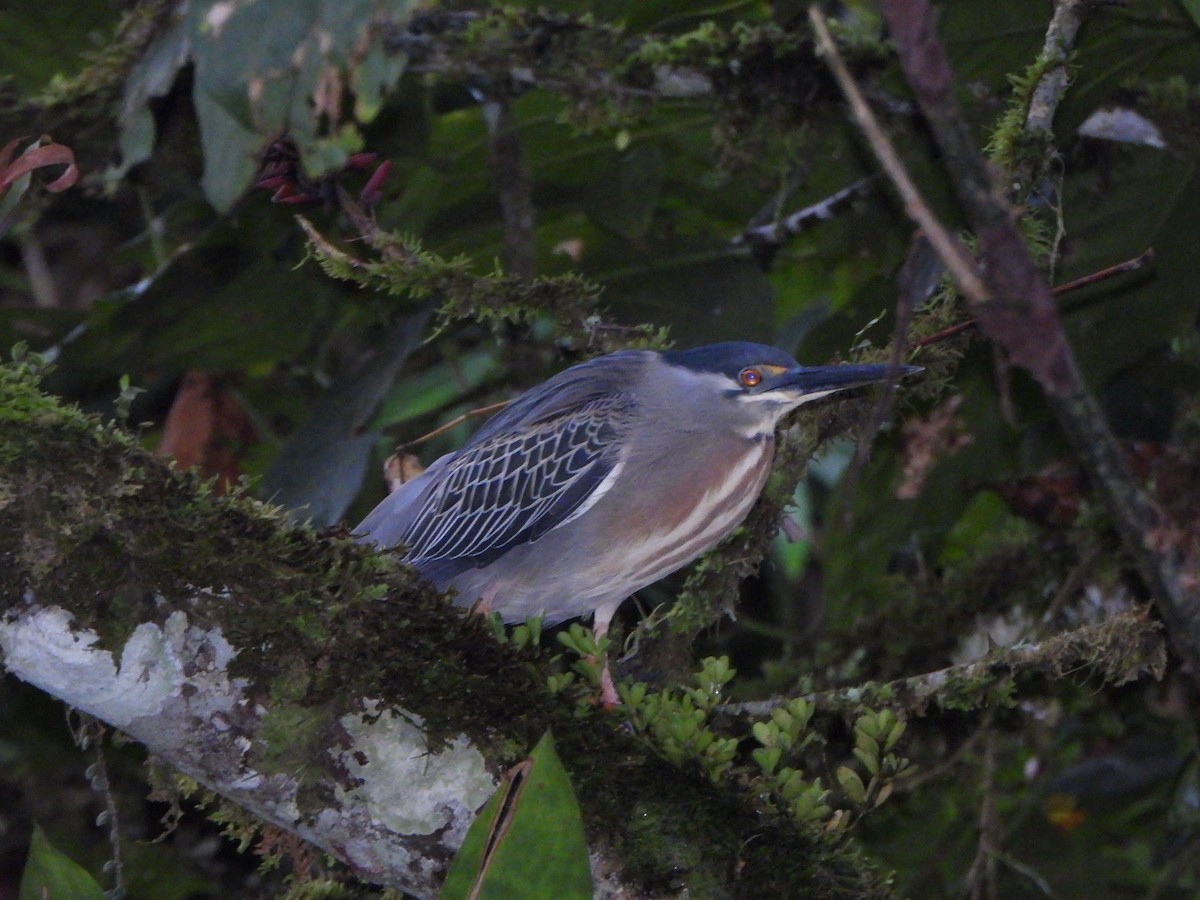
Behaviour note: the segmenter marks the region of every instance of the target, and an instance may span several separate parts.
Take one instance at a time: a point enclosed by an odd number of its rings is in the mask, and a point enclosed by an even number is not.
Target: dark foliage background
[[[395,446],[531,385],[575,360],[621,346],[745,339],[775,343],[808,362],[882,357],[893,339],[898,275],[913,231],[813,51],[804,9],[793,3],[608,2],[412,8],[402,0],[95,3],[50,0],[0,9],[0,140],[45,133],[74,151],[83,180],[54,196],[34,185],[0,212],[0,347],[23,342],[55,361],[46,389],[109,416],[123,397],[146,445],[312,517],[318,526],[357,521],[386,491],[380,465]],[[707,613],[680,670],[704,653],[732,656],[737,699],[840,690],[965,664],[1014,645],[1045,649],[1053,635],[1143,608],[1149,598],[1032,379],[972,332],[921,342],[968,316],[945,287],[917,309],[906,343],[926,378],[901,390],[864,466],[852,462],[870,403],[805,426],[795,446],[820,448],[803,481],[773,485],[789,521],[740,593],[736,621]],[[1053,9],[1045,0],[942,4],[937,19],[973,136],[989,152],[1048,280],[1058,286],[1154,250],[1152,263],[1061,296],[1060,309],[1081,368],[1144,486],[1189,536],[1197,518],[1198,395],[1200,39],[1194,2],[1146,0],[1088,8],[1069,53],[1069,77],[1047,153],[1006,112],[1045,72],[1037,64]],[[1199,889],[1200,817],[1193,674],[1173,656],[1151,676],[1132,654],[1100,644],[1042,655],[1025,671],[1004,658],[960,695],[909,705],[905,753],[918,767],[856,833],[864,851],[906,896],[1192,896]],[[95,874],[111,853],[93,820],[102,807],[56,703],[10,678],[0,689],[0,898],[13,895],[34,820]],[[151,844],[166,806],[148,801],[137,748],[120,747],[108,759],[125,829],[130,896],[157,898],[276,894],[282,875],[256,873],[194,809],[167,840]],[[869,3],[831,8],[843,50],[933,209],[952,228],[964,226],[947,177]],[[751,232],[853,185],[829,216],[775,240]],[[474,422],[456,424],[417,450],[427,462],[466,439]],[[636,606],[650,610],[678,594],[687,573],[646,591]],[[327,273],[353,274],[322,246],[380,266],[358,282]],[[646,652],[637,676],[675,677],[670,654]],[[1104,134],[1095,125],[1098,110],[1126,116]]]

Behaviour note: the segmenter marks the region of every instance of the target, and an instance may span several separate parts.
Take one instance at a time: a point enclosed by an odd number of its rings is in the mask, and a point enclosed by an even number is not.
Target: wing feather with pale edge
[[[420,508],[399,541],[407,548],[406,558],[421,570],[437,569],[443,578],[493,561],[515,546],[533,541],[590,506],[589,501],[620,461],[620,450],[633,401],[627,394],[607,393],[507,427],[495,421],[450,460],[434,484],[419,501]]]

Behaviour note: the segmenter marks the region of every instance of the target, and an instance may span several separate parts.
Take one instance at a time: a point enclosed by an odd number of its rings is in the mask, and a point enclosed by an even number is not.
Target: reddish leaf
[[[80,173],[74,161],[73,151],[64,145],[53,143],[49,143],[31,148],[9,164],[0,169],[0,190],[9,187],[13,182],[36,169],[49,166],[60,165],[66,166],[66,170],[58,178],[46,185],[46,189],[51,192],[61,192],[74,184],[78,179]],[[4,163],[7,155],[11,154],[15,142],[10,142],[0,153],[0,163]]]
[[[18,145],[27,138],[23,137],[10,140],[0,151],[0,171],[7,167],[11,159],[12,153]]]
[[[380,155],[376,152],[368,152],[353,153],[347,158],[346,169],[367,169]]]
[[[273,190],[280,188],[289,183],[290,179],[285,175],[273,175],[262,178],[255,183],[255,187],[264,189]]]
[[[241,476],[240,460],[246,446],[257,441],[253,427],[233,397],[216,377],[201,372],[190,372],[185,376],[166,419],[162,439],[156,452],[162,456],[172,456],[181,469],[197,468],[205,476],[219,475],[219,488],[224,491]]]
[[[360,196],[363,202],[370,206],[377,204],[382,197],[381,187],[392,168],[391,160],[386,160],[377,167],[363,188]]]
[[[280,185],[271,198],[271,202],[295,202],[291,200],[296,194],[292,182],[286,181]]]

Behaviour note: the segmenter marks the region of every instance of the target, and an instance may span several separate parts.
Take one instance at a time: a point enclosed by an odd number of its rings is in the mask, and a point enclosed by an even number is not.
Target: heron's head
[[[691,401],[707,415],[714,415],[729,420],[712,424],[726,424],[746,433],[772,432],[782,416],[796,407],[854,387],[886,381],[890,367],[885,364],[844,364],[828,366],[802,366],[778,348],[747,342],[727,342],[659,354],[662,364],[673,367],[677,382],[685,389],[684,405]],[[903,375],[919,371],[919,367],[902,366]]]

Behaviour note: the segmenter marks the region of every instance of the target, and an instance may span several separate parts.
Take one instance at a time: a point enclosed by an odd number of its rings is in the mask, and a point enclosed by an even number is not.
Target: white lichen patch
[[[12,673],[76,707],[125,730],[139,719],[161,716],[170,699],[179,695],[184,681],[195,680],[184,673],[185,662],[195,668],[197,650],[204,649],[205,673],[220,672],[226,701],[219,705],[228,706],[229,694],[237,692],[224,676],[225,667],[236,653],[216,628],[207,631],[188,626],[184,613],[173,612],[162,627],[155,623],[138,624],[122,649],[119,667],[110,651],[98,647],[99,637],[94,631],[72,627],[73,614],[59,607],[42,607],[0,622],[0,643],[5,667]]]
[[[352,740],[329,750],[339,778],[313,771],[304,776],[313,787],[332,788],[336,800],[321,809],[300,810],[297,800],[302,778],[293,772],[269,772],[256,762],[265,708],[247,697],[247,681],[230,677],[228,666],[237,653],[219,629],[193,626],[183,611],[172,612],[163,623],[138,624],[119,651],[103,648],[95,631],[74,626],[72,613],[57,607],[38,607],[30,597],[24,607],[0,621],[0,663],[5,669],[71,705],[116,726],[185,773],[266,820],[289,829],[348,862],[364,878],[424,896],[432,894],[444,857],[460,845],[476,812],[496,786],[479,751],[463,736],[436,752],[426,747],[419,718],[376,702],[367,705],[367,714],[345,715],[339,722]],[[447,852],[429,852],[439,842]]]
[[[460,844],[478,809],[494,792],[497,782],[488,771],[483,756],[462,734],[445,747],[432,752],[426,743],[419,717],[389,708],[381,710],[378,701],[366,701],[367,716],[356,714],[344,716],[340,722],[353,740],[353,749],[338,752],[339,762],[358,785],[345,793],[343,800],[356,799],[365,804],[373,823],[395,833],[410,835],[430,834],[449,828],[443,841],[452,847]]]

